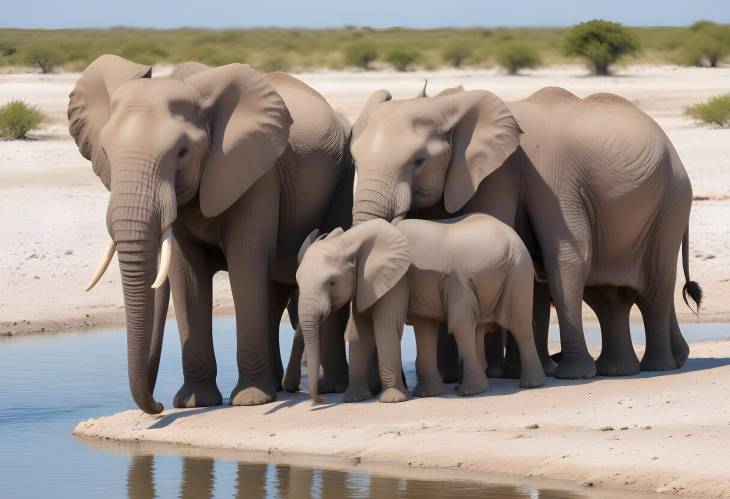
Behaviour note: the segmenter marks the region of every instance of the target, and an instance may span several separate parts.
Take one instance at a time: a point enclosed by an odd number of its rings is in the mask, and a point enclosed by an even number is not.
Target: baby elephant
[[[520,387],[535,387],[544,384],[544,374],[534,343],[532,327],[532,299],[534,271],[528,251],[513,229],[487,215],[473,214],[441,221],[405,220],[395,226],[383,220],[373,219],[344,232],[340,229],[319,237],[312,233],[302,246],[297,279],[300,291],[299,316],[308,356],[310,393],[315,401],[319,400],[317,388],[319,353],[318,325],[328,314],[353,300],[351,327],[348,334],[350,342],[349,385],[344,397],[346,403],[371,398],[368,375],[376,348],[382,387],[380,402],[399,402],[408,398],[401,376],[400,339],[405,321],[413,324],[416,336],[418,384],[412,393],[417,396],[433,396],[443,393],[443,383],[437,368],[437,323],[443,320],[455,337],[463,357],[464,369],[463,381],[457,391],[462,395],[474,395],[487,390],[483,335],[504,328],[512,333],[519,348],[522,369]]]

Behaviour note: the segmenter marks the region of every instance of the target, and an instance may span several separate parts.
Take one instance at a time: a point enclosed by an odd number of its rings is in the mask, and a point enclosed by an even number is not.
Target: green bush
[[[730,52],[730,29],[708,21],[699,21],[691,26],[679,52],[679,62],[689,65],[708,67],[717,67],[721,59]]]
[[[16,47],[10,42],[4,40],[0,40],[0,56],[4,57],[8,57],[14,55],[17,51]]]
[[[361,44],[355,44],[348,47],[345,52],[345,64],[351,66],[355,66],[366,70],[369,69],[371,63],[377,59],[377,51],[372,45],[360,43]]]
[[[730,93],[709,98],[706,102],[687,107],[684,113],[704,123],[712,124],[724,127],[730,126]]]
[[[25,62],[34,66],[38,66],[44,74],[51,73],[56,65],[60,64],[63,60],[61,52],[51,45],[42,45],[38,44],[30,47],[24,51],[24,56]]]
[[[390,51],[386,56],[386,61],[392,65],[397,71],[406,71],[414,64],[420,60],[420,53],[413,49],[405,48],[397,48]]]
[[[16,140],[26,138],[27,133],[37,128],[43,122],[45,118],[43,114],[37,107],[27,104],[20,100],[12,100],[0,108],[0,137]]]
[[[521,42],[514,41],[511,41],[500,44],[497,48],[496,57],[497,64],[505,68],[512,75],[516,74],[522,69],[539,66],[541,61],[538,53],[531,47]]]
[[[260,61],[256,64],[256,68],[264,72],[285,71],[289,69],[290,65],[286,56],[284,53],[270,52],[262,57]]]
[[[442,57],[445,62],[450,65],[457,68],[461,67],[465,61],[471,57],[473,53],[472,47],[468,43],[461,41],[456,41],[447,45],[442,53]]]
[[[581,57],[587,60],[595,75],[609,75],[609,66],[624,56],[638,54],[640,50],[640,43],[638,38],[620,24],[602,20],[593,20],[573,26],[566,34],[563,41],[563,50],[565,55]]]

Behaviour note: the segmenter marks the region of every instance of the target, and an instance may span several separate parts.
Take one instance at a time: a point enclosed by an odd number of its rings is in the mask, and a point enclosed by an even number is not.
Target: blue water
[[[344,498],[367,497],[442,497],[447,494],[462,497],[546,497],[578,497],[566,492],[538,491],[528,486],[519,487],[455,481],[451,482],[389,478],[361,473],[270,464],[245,463],[221,459],[192,458],[166,455],[140,456],[121,446],[116,453],[100,450],[70,435],[78,421],[135,408],[128,391],[125,334],[118,330],[0,338],[0,498],[48,497],[145,497],[333,497]],[[167,328],[155,397],[168,407],[182,380],[179,347],[175,323],[171,321]],[[221,317],[214,322],[216,356],[219,367],[218,384],[225,398],[236,382],[234,321]],[[682,328],[689,342],[730,338],[730,328],[723,324],[685,324]],[[403,340],[403,361],[409,385],[414,383],[415,350],[412,331],[407,331]],[[292,334],[289,325],[281,325],[281,357],[288,359]],[[589,342],[600,337],[596,327],[586,329]],[[641,329],[635,326],[638,345],[644,341]]]

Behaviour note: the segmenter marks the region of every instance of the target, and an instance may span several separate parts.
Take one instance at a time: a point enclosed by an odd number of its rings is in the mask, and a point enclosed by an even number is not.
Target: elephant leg
[[[659,288],[658,292],[652,293],[647,296],[640,296],[637,302],[643,318],[646,337],[646,348],[640,364],[641,371],[663,371],[677,369],[677,364],[671,347],[670,334],[674,275],[671,279],[665,278]],[[671,280],[672,285],[668,286]]]
[[[274,377],[272,381],[276,386],[278,391],[282,390],[282,381],[284,373],[281,357],[279,340],[280,336],[280,326],[281,318],[293,292],[294,287],[272,282],[272,299],[269,305],[269,310],[270,314],[269,321],[269,344],[270,364],[272,367],[272,373]]]
[[[228,213],[228,229],[223,240],[236,315],[238,382],[230,395],[231,405],[259,405],[275,400],[279,380],[271,360],[272,356],[270,335],[278,332],[271,331],[272,304],[276,301],[273,293],[272,270],[276,249],[279,213],[279,198],[275,175],[265,175],[250,188]]]
[[[416,341],[417,353],[416,362],[417,384],[412,391],[412,395],[418,397],[428,397],[441,395],[444,391],[444,387],[442,379],[438,369],[437,349],[438,321],[417,317],[412,320]]]
[[[349,341],[349,356],[348,375],[349,381],[348,386],[343,396],[343,402],[356,402],[368,399],[372,397],[373,393],[371,389],[373,364],[375,355],[375,343],[373,325],[370,317],[363,317],[358,321],[357,334],[357,339]]]
[[[449,276],[446,283],[446,294],[448,322],[448,329],[454,336],[463,360],[463,379],[456,392],[462,396],[468,396],[478,394],[487,390],[488,386],[487,378],[481,362],[477,355],[476,318],[479,308],[475,294],[459,279]]]
[[[344,392],[348,385],[348,371],[344,335],[349,316],[349,307],[345,306],[331,313],[320,325],[321,374],[318,384],[319,393],[339,393]]]
[[[535,338],[535,345],[541,360],[545,374],[550,376],[554,375],[556,364],[550,356],[548,347],[550,314],[550,292],[548,284],[535,281],[533,288],[533,330]]]
[[[482,364],[483,369],[487,372],[487,361],[486,357],[485,348],[486,327],[482,325],[476,326],[476,340],[477,356]]]
[[[554,302],[560,326],[561,356],[554,374],[556,378],[572,379],[591,378],[596,376],[595,362],[588,352],[583,330],[581,313],[584,282],[583,275],[583,263],[577,255],[569,254],[550,259],[558,265],[548,270],[550,286],[550,292]]]
[[[681,368],[685,363],[689,355],[689,346],[681,333],[676,315],[674,303],[671,304],[670,321],[670,341],[673,355],[678,368]]]
[[[461,378],[461,370],[459,356],[459,352],[454,337],[448,333],[448,327],[446,323],[440,322],[438,329],[438,347],[437,351],[438,359],[438,368],[445,383],[452,383],[459,382]]]
[[[408,300],[408,286],[403,278],[379,300],[373,307],[372,314],[374,334],[378,360],[379,371],[383,390],[378,398],[380,402],[388,403],[405,401],[408,397],[402,374],[402,365],[400,341],[405,322]]]
[[[504,364],[505,360],[504,353],[505,349],[503,339],[503,331],[497,331],[484,336],[483,348],[485,355],[487,377],[498,378],[504,377]]]
[[[293,393],[297,392],[300,388],[301,372],[305,346],[303,336],[298,324],[298,291],[295,291],[289,301],[287,308],[291,326],[294,332],[290,357],[284,375],[282,383],[283,388],[288,392]]]
[[[637,374],[639,370],[639,361],[635,353],[631,339],[629,318],[630,310],[633,305],[633,298],[629,296],[626,289],[607,286],[603,287],[588,288],[584,289],[584,299],[597,315],[601,327],[602,345],[601,353],[596,360],[597,374],[605,376],[623,376]]]
[[[212,270],[209,258],[201,246],[183,235],[173,237],[171,270],[169,277],[181,344],[184,383],[173,398],[174,407],[181,408],[202,407],[222,404],[222,396],[216,384],[217,368],[212,335]]]
[[[513,334],[506,331],[502,333],[506,336],[505,359],[505,365],[503,371],[503,377],[509,379],[520,379],[522,370],[521,367],[521,359],[518,344],[515,339]]]

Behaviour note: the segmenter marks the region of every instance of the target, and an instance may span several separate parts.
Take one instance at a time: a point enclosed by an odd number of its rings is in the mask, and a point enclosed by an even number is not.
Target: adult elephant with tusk
[[[244,64],[232,64],[215,68],[191,62],[177,67],[169,77],[151,78],[151,68],[111,54],[97,58],[84,72],[69,97],[69,129],[80,150],[110,192],[106,225],[112,240],[87,288],[95,286],[116,252],[119,259],[126,313],[129,381],[133,399],[144,412],[159,413],[164,407],[153,398],[169,296],[172,291],[181,342],[184,383],[173,400],[174,407],[210,406],[221,403],[212,338],[212,277],[216,271],[228,270],[236,310],[238,382],[229,399],[233,405],[256,405],[275,399],[283,374],[278,344],[278,322],[295,288],[296,257],[301,241],[315,228],[326,230],[351,222],[353,168],[348,152],[349,126],[312,88],[284,73],[261,74]],[[330,351],[323,359],[324,386],[343,391],[348,381],[342,330],[333,329],[347,321],[339,317],[332,320]]]

